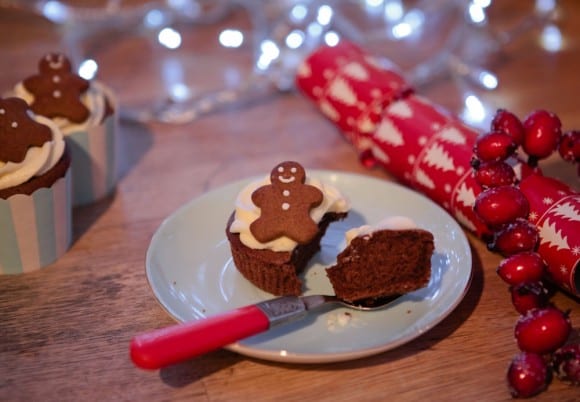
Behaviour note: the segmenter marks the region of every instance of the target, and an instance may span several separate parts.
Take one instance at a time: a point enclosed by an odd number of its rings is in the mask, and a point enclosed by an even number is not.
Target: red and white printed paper
[[[409,89],[403,77],[395,71],[386,69],[354,45],[344,41],[339,47],[324,47],[311,55],[308,62],[301,64],[296,78],[298,87],[309,89],[303,92],[314,101],[325,116],[335,123],[359,151],[363,151],[367,147],[365,140],[361,134],[372,134],[375,130],[385,107],[395,99],[403,96]]]
[[[573,293],[580,294],[580,226],[580,195],[564,184],[552,178],[532,174],[520,182],[520,188],[527,198],[530,204],[530,211],[529,220],[538,227],[540,235],[540,242],[538,252],[543,258],[547,264],[550,275],[556,283]]]
[[[404,184],[426,195],[449,212],[466,228],[481,237],[489,233],[489,228],[473,213],[473,203],[482,189],[473,177],[471,164],[473,145],[479,133],[424,97],[418,96],[395,69],[385,67],[351,43],[342,41],[335,47],[322,47],[307,58],[299,68],[296,78],[297,87],[315,103],[321,112],[334,123],[354,146],[365,165],[378,164]],[[566,242],[559,241],[554,247],[556,239],[548,236],[550,231],[561,235],[554,223],[557,217],[563,217],[562,207],[541,212],[536,208],[540,220],[532,221],[539,226],[542,240],[538,251],[553,269],[558,269],[559,273],[550,272],[557,284],[577,295],[579,294],[577,274],[580,210],[577,204],[573,208],[568,210],[566,218],[575,230],[566,233]],[[524,164],[514,160],[512,164],[518,178],[523,179],[531,172]],[[540,194],[545,203],[547,199],[542,190],[534,185],[527,188],[528,198]],[[578,204],[578,195],[566,193]]]

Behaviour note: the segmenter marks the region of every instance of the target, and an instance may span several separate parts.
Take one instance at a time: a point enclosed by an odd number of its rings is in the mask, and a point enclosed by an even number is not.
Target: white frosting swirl
[[[260,215],[260,209],[252,202],[251,197],[253,192],[260,187],[271,184],[270,176],[264,177],[264,179],[252,182],[248,185],[239,193],[235,203],[235,218],[229,230],[233,233],[239,233],[241,242],[248,247],[255,249],[269,249],[276,252],[281,251],[291,251],[296,247],[297,242],[285,236],[266,243],[262,243],[256,240],[252,234],[249,227]],[[350,209],[350,202],[334,187],[313,178],[307,177],[305,183],[316,187],[321,190],[324,196],[321,205],[310,210],[310,216],[316,223],[320,222],[322,218],[327,212],[344,213]]]
[[[72,122],[66,118],[60,117],[52,119],[62,131],[65,136],[79,131],[83,131],[101,124],[106,112],[107,91],[103,85],[95,81],[91,81],[89,89],[81,96],[80,100],[90,112],[88,119],[81,123]],[[25,88],[21,81],[14,88],[12,96],[15,96],[24,99],[29,105],[33,103],[34,99],[34,95]]]
[[[413,220],[404,216],[392,216],[384,219],[374,225],[365,225],[348,230],[345,234],[346,245],[349,245],[354,238],[359,236],[372,235],[374,232],[382,230],[404,230],[417,228],[417,226]]]
[[[30,147],[27,152],[23,161],[17,163],[10,161],[0,161],[0,190],[16,186],[26,182],[31,178],[36,176],[40,176],[52,168],[60,159],[64,153],[65,145],[63,134],[56,124],[49,119],[29,112],[31,118],[37,122],[48,126],[52,135],[52,140],[45,142],[41,147]]]

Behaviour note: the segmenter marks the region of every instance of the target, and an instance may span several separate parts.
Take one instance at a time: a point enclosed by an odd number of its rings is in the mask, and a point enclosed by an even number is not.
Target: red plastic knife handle
[[[270,326],[270,322],[267,316],[261,309],[254,305],[250,305],[202,320],[184,323],[136,335],[130,342],[130,356],[136,366],[147,369],[157,369],[181,362],[200,355],[220,348],[241,339],[266,331]]]

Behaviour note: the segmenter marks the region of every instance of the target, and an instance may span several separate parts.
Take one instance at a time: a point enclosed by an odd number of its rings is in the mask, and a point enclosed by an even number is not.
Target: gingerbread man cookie
[[[285,236],[301,244],[307,244],[318,232],[318,224],[312,220],[309,213],[311,209],[321,204],[323,200],[323,193],[316,187],[305,184],[306,176],[304,168],[298,162],[286,161],[277,165],[270,173],[271,184],[259,188],[252,193],[252,200],[256,206],[260,208],[260,216],[250,226],[250,231],[259,242],[265,243],[276,239],[280,237]]]
[[[58,53],[49,53],[42,58],[39,63],[39,74],[29,77],[23,81],[24,87],[35,97],[31,105],[31,109],[36,113],[50,118],[63,117],[75,123],[81,123],[87,120],[90,114],[89,110],[81,101],[81,95],[88,90],[90,82],[72,73],[72,69],[70,61],[62,54]]]
[[[19,98],[0,98],[0,161],[19,163],[23,161],[29,148],[32,147],[40,147],[46,142],[52,140],[52,134],[49,127],[35,121],[28,115],[29,107],[25,101]]]

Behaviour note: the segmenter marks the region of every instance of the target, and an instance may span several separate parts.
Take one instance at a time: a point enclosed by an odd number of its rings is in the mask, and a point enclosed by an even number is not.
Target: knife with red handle
[[[305,315],[309,309],[323,304],[327,301],[324,296],[308,296],[304,297],[285,296],[239,308],[220,314],[203,319],[179,324],[136,335],[130,342],[130,357],[136,366],[147,369],[157,369],[181,362],[214,350],[248,337],[265,331],[276,325],[299,319]]]

